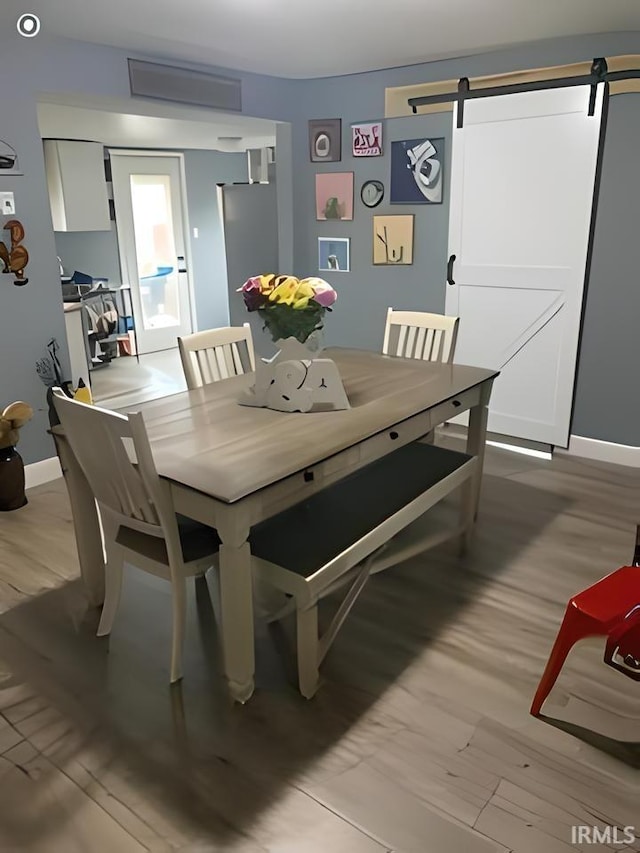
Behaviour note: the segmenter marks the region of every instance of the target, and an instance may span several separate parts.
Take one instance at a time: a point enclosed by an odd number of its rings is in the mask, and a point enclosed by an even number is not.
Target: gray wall
[[[212,151],[190,150],[185,152],[185,163],[190,232],[190,240],[197,321],[200,330],[229,324],[229,315],[224,241],[217,196],[216,184],[247,181],[247,157],[245,153],[228,153]],[[193,227],[199,228],[199,238],[193,238]]]
[[[384,157],[354,160],[351,155],[350,124],[381,119],[384,114],[384,88],[390,86],[499,73],[584,60],[593,57],[638,52],[640,38],[636,32],[550,41],[492,53],[358,75],[305,81],[305,97],[299,100],[297,120],[293,124],[294,158],[294,270],[299,276],[317,272],[317,236],[351,237],[352,273],[322,273],[339,291],[335,310],[327,319],[325,336],[328,343],[373,348],[381,346],[386,307],[440,311],[444,309],[452,113],[384,120]],[[623,95],[612,97],[601,200],[597,221],[592,272],[585,305],[584,329],[579,356],[573,434],[640,447],[640,392],[640,369],[631,324],[638,323],[640,298],[637,230],[640,190],[635,151],[640,127],[640,96]],[[358,193],[365,178],[379,178],[389,190],[389,143],[393,140],[424,136],[445,136],[445,203],[439,206],[387,205],[388,199],[373,211],[361,204]],[[373,267],[372,262],[372,216],[377,213],[415,213],[414,265],[403,267]],[[322,171],[355,171],[354,221],[334,224],[315,221],[315,173]],[[342,118],[342,161],[320,165],[309,161],[307,126],[308,118]],[[621,323],[627,334],[619,334]]]
[[[55,232],[55,241],[57,253],[63,263],[66,274],[72,275],[75,270],[86,273],[95,277],[103,277],[108,278],[111,285],[121,283],[121,276],[116,228],[114,222],[110,231],[82,232]]]
[[[610,105],[591,271],[586,300],[572,430],[573,434],[600,439],[640,447],[640,171],[637,167],[638,148],[640,137],[640,93],[613,96]]]
[[[33,421],[22,430],[20,450],[28,464],[54,455],[53,443],[46,432],[48,424],[45,408],[45,389],[35,373],[35,361],[46,354],[46,343],[54,335],[65,348],[66,342],[56,249],[47,194],[42,147],[37,121],[37,100],[40,93],[69,93],[90,98],[108,97],[129,98],[127,58],[135,53],[50,36],[45,26],[35,39],[27,40],[17,35],[13,13],[0,3],[0,77],[13,83],[0,87],[1,137],[17,149],[24,176],[14,178],[0,175],[0,190],[15,191],[18,218],[25,224],[26,232],[25,243],[31,258],[27,271],[31,282],[26,287],[16,288],[2,277],[0,284],[0,335],[3,368],[0,372],[0,406],[20,398],[26,400],[38,410]],[[237,72],[243,86],[243,112],[250,116],[287,120],[297,87],[296,82]],[[213,316],[211,305],[205,297],[204,312]]]

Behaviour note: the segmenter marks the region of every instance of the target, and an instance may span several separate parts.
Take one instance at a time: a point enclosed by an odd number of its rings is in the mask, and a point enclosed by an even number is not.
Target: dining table
[[[224,671],[232,698],[243,703],[253,694],[255,673],[253,593],[250,542],[251,527],[285,510],[400,447],[433,434],[434,428],[468,411],[466,453],[477,460],[473,476],[462,486],[465,512],[477,517],[486,437],[488,406],[493,382],[499,372],[491,369],[402,358],[359,349],[327,348],[322,354],[336,363],[351,407],[338,411],[286,412],[240,405],[238,399],[253,383],[254,375],[249,373],[133,406],[143,414],[158,475],[168,483],[176,512],[216,528],[221,541],[219,557],[220,619]],[[104,595],[104,561],[99,521],[91,491],[60,426],[52,429],[70,496],[81,571],[90,603],[100,606]]]

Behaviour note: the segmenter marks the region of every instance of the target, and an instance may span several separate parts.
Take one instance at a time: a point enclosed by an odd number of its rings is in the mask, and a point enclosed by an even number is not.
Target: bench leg
[[[319,684],[319,652],[318,619],[317,604],[304,610],[297,610],[296,614],[297,622],[297,658],[299,689],[304,698],[311,699],[317,691]]]

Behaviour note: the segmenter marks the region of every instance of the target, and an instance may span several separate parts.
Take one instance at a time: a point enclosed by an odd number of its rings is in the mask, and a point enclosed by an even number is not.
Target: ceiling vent
[[[134,95],[223,110],[241,111],[241,81],[237,79],[183,68],[137,60],[128,59],[131,94]]]

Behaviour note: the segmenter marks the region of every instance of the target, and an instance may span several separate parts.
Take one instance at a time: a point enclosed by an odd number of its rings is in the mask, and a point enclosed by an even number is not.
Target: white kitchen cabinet
[[[54,231],[71,232],[104,231],[111,230],[107,186],[105,177],[103,144],[96,142],[61,140],[44,140],[45,163]]]

